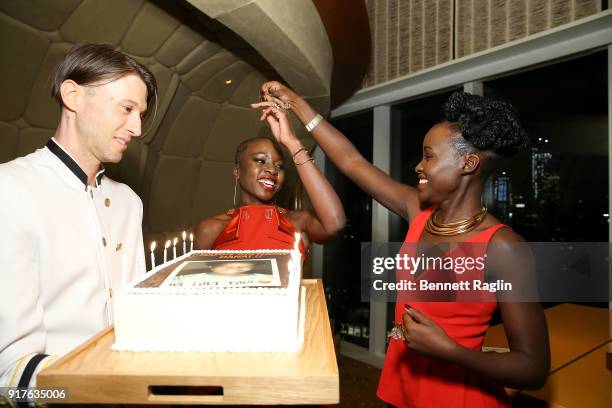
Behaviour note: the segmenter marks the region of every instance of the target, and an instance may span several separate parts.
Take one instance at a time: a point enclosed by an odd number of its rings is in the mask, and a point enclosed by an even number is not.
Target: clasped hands
[[[262,113],[260,120],[266,120],[269,124],[273,134],[279,143],[283,144],[291,150],[292,147],[299,144],[296,136],[290,123],[288,110],[292,109],[293,100],[290,94],[294,94],[291,90],[282,84],[276,81],[271,81],[263,84],[260,89],[260,102],[251,104],[251,108],[262,109]]]
[[[437,357],[447,359],[451,356],[458,344],[448,336],[444,329],[429,317],[418,310],[405,304],[405,312],[402,316],[402,323],[396,326],[396,330],[401,330],[401,338],[410,350],[426,356]]]

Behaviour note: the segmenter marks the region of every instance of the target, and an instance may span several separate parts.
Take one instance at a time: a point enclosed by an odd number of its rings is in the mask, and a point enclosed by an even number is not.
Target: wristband
[[[323,117],[319,114],[317,114],[312,120],[305,125],[306,130],[309,132],[311,132],[323,119]]]

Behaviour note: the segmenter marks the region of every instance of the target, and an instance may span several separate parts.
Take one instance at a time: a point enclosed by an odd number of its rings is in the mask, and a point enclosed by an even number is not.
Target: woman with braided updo
[[[526,281],[534,278],[531,258],[519,249],[523,239],[491,214],[482,205],[484,182],[502,158],[512,156],[528,147],[528,137],[521,127],[511,105],[462,92],[454,93],[444,107],[445,119],[431,127],[423,140],[422,159],[415,168],[419,184],[415,187],[397,182],[364,159],[347,138],[319,115],[306,101],[278,82],[268,82],[261,87],[266,101],[290,104],[293,112],[311,131],[318,144],[337,168],[384,206],[411,223],[403,247],[422,247],[428,243],[477,243],[486,249],[489,242],[488,256],[494,248],[496,256],[488,258],[487,264],[481,275],[493,273]],[[546,324],[541,305],[537,302],[504,301],[494,294],[476,301],[468,296],[459,302],[466,293],[459,291],[441,301],[415,301],[398,298],[395,310],[395,319],[398,329],[389,344],[377,394],[384,401],[394,407],[507,407],[509,403],[503,386],[525,389],[540,388],[544,383],[551,365]],[[485,333],[494,311],[499,308],[509,345],[509,353],[482,352]],[[419,271],[419,277],[427,277],[431,270]],[[479,276],[483,281],[491,276]]]

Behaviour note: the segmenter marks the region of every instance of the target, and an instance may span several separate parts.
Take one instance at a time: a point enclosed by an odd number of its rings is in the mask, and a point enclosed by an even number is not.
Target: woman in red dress
[[[345,215],[341,202],[330,184],[320,171],[294,132],[289,121],[287,109],[279,104],[268,104],[260,119],[268,121],[275,140],[263,137],[252,138],[244,141],[237,147],[233,172],[235,179],[234,206],[238,189],[242,206],[200,222],[195,230],[195,249],[292,249],[295,244],[295,232],[301,232],[299,247],[303,255],[307,253],[310,242],[323,243],[339,232],[344,227]],[[285,147],[294,161],[297,172],[308,195],[314,211],[292,211],[273,205],[276,195],[282,187],[285,179],[284,163],[279,143]]]
[[[307,125],[315,123],[312,134],[329,159],[346,175],[381,204],[410,223],[404,247],[410,247],[411,243],[423,246],[428,243],[495,243],[495,255],[487,264],[486,273],[492,270],[501,275],[532,279],[533,269],[530,258],[520,251],[522,238],[486,211],[482,204],[483,185],[501,157],[507,157],[528,147],[528,138],[520,126],[512,107],[508,104],[461,92],[453,94],[445,106],[445,120],[434,125],[425,136],[423,143],[423,158],[415,168],[419,181],[417,188],[397,182],[365,160],[345,136],[318,115],[306,101],[278,82],[267,82],[260,88],[267,102],[288,103],[301,122]],[[496,407],[509,405],[503,386],[524,389],[540,388],[544,383],[551,363],[545,318],[540,304],[536,302],[498,301],[494,295],[481,301],[451,302],[416,302],[397,299],[394,321],[402,322],[401,335],[390,340],[377,393],[382,400],[395,407]],[[485,333],[495,308],[500,310],[510,349],[507,353],[482,352]],[[457,291],[456,296],[466,295]]]

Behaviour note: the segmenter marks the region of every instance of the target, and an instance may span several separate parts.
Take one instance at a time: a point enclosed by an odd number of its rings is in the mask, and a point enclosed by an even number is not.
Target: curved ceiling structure
[[[257,50],[275,69],[285,81],[291,85],[300,94],[313,99],[329,100],[333,59],[331,48],[323,23],[311,0],[278,1],[274,0],[188,0],[208,16],[220,22],[237,34]],[[319,108],[328,111],[330,106],[324,107],[319,104]]]
[[[142,198],[145,208],[144,220],[145,242],[176,235],[176,231],[189,230],[200,219],[224,211],[232,206],[233,184],[232,170],[234,149],[242,139],[269,132],[249,104],[258,99],[259,86],[267,79],[281,79],[307,98],[323,115],[329,111],[333,62],[332,49],[322,21],[314,4],[309,0],[279,1],[271,0],[43,0],[20,1],[0,0],[0,51],[4,60],[0,69],[0,163],[40,148],[53,134],[59,119],[59,108],[50,95],[50,72],[70,47],[77,43],[90,42],[109,43],[147,65],[157,77],[159,92],[155,117],[144,136],[132,142],[120,164],[108,166],[110,176],[130,185]],[[313,144],[302,126],[295,126],[307,145]]]
[[[347,100],[357,91],[363,87],[363,81],[369,67],[372,44],[369,19],[365,2],[361,0],[313,0],[326,30],[331,45],[333,57],[333,68],[330,93],[331,101],[330,105],[333,110]]]

